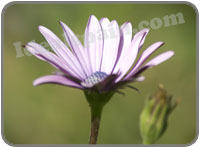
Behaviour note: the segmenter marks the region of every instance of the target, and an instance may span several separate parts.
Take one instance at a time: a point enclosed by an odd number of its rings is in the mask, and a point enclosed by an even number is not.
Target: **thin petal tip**
[[[166,43],[162,41],[155,42],[160,45],[158,46],[162,46]]]
[[[37,79],[33,81],[32,85],[35,87],[39,85],[37,81]]]
[[[117,24],[118,25],[117,21],[116,20],[112,20],[111,23],[112,24]]]
[[[141,76],[137,78],[136,77],[135,81],[140,82],[144,81],[145,79],[145,77],[143,76]]]
[[[104,17],[103,17],[99,20],[102,24],[103,21],[110,22],[110,21],[108,18]]]
[[[65,23],[61,21],[58,21],[61,26],[65,25]]]
[[[169,52],[169,56],[171,56],[171,57],[175,55],[175,52],[171,50]]]
[[[96,19],[97,21],[97,17],[94,15],[90,15],[89,19]]]
[[[48,30],[46,27],[39,25],[38,28],[39,31],[42,32]]]
[[[42,29],[43,28],[45,27],[40,25],[38,26],[38,30]]]
[[[149,33],[150,29],[149,28],[145,28],[143,29],[139,32],[148,33]]]

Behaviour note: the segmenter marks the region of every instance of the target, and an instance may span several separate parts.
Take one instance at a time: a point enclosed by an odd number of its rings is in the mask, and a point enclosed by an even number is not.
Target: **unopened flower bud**
[[[172,101],[172,96],[169,96],[163,86],[164,85],[159,85],[159,87],[155,94],[147,99],[143,110],[140,117],[140,130],[144,145],[145,144],[152,144],[160,138],[165,131],[167,127],[167,125],[168,117],[171,111],[177,106],[178,102],[179,101],[173,102]]]

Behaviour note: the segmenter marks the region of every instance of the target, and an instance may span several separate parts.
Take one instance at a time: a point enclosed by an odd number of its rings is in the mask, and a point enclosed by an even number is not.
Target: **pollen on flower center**
[[[82,86],[90,87],[104,80],[107,76],[107,74],[106,73],[97,71],[98,72],[96,72],[89,76],[85,79],[84,80],[81,84],[82,84]]]

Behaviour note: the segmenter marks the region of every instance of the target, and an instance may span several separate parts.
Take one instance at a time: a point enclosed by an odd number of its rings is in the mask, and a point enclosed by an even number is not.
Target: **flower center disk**
[[[81,84],[83,85],[81,86],[90,87],[91,87],[98,83],[103,81],[108,75],[106,73],[102,72],[97,72],[93,73],[93,74],[89,76],[85,79],[84,80]]]

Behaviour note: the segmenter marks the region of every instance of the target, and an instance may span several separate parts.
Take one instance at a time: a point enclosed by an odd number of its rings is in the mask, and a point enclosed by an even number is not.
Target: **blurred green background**
[[[145,98],[156,90],[158,83],[163,83],[170,94],[173,94],[175,98],[181,97],[182,101],[170,117],[167,131],[157,143],[160,144],[187,144],[193,141],[196,135],[196,75],[196,15],[194,9],[190,6],[186,4],[12,4],[5,10],[3,19],[4,27],[4,46],[3,50],[4,64],[3,70],[4,78],[4,130],[3,134],[8,142],[16,144],[87,144],[89,135],[90,125],[90,114],[89,107],[85,99],[82,91],[62,86],[54,85],[44,85],[37,87],[32,86],[33,80],[39,77],[53,72],[54,68],[42,61],[30,55],[20,47],[33,39],[39,43],[46,41],[39,32],[37,28],[40,25],[46,26],[62,38],[62,29],[58,23],[59,19],[67,24],[75,33],[80,35],[84,33],[85,28],[89,16],[93,14],[98,18],[107,17],[111,20],[116,19],[120,25],[126,21],[130,21],[136,29],[140,22],[145,20],[149,21],[156,17],[161,19],[166,15],[182,13],[184,17],[185,23],[173,25],[166,27],[163,26],[159,29],[151,29],[146,39],[143,50],[156,41],[164,41],[166,44],[157,51],[153,56],[170,49],[175,51],[175,56],[166,62],[145,72],[146,80],[141,83],[132,83],[132,85],[140,89],[140,94],[128,88],[122,91],[127,95],[125,96],[115,94],[109,103],[105,107],[102,118],[98,142],[100,144],[140,144],[142,140],[139,134],[139,116],[143,106]],[[16,48],[22,52],[19,55]]]

